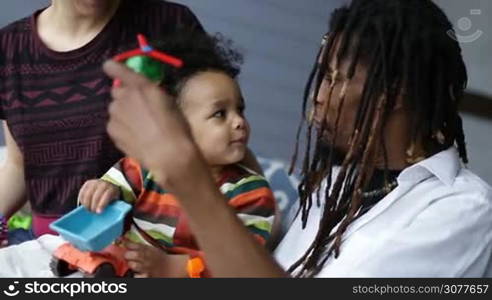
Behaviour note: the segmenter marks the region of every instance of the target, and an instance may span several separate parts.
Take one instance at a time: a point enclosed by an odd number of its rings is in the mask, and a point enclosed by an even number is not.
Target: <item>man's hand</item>
[[[143,76],[132,71],[122,64],[111,61],[104,63],[104,70],[110,77],[119,79],[122,84],[118,87],[113,87],[112,94],[113,100],[109,108],[110,117],[107,128],[109,134],[117,146],[130,157],[134,158],[146,168],[153,172],[159,182],[165,182],[164,187],[172,191],[175,184],[178,184],[188,177],[180,172],[192,172],[193,168],[189,163],[201,156],[192,138],[188,125],[173,99],[158,86]]]
[[[110,183],[103,180],[95,179],[97,180],[89,180],[84,183],[79,192],[79,196],[78,196],[80,203],[84,206],[90,211],[100,213],[104,210],[106,206],[119,197],[120,192],[118,187]]]
[[[109,60],[104,66],[104,71],[112,78],[121,79],[121,87],[113,87],[112,94],[113,100],[109,108],[109,122],[106,129],[117,146],[130,157],[138,161],[155,176],[155,181],[162,187],[177,196],[190,219],[190,226],[203,250],[207,255],[207,264],[214,275],[221,277],[261,277],[284,276],[284,272],[272,259],[268,252],[257,244],[227,204],[224,195],[220,193],[206,163],[191,136],[189,128],[173,99],[155,84],[121,64]],[[132,269],[147,275],[144,264],[148,251],[142,249],[143,253],[129,246],[130,250],[126,255]],[[182,266],[178,269],[184,272],[186,268],[183,257],[178,255],[168,255],[168,259],[175,258]],[[224,241],[233,248],[224,247]],[[189,189],[192,182],[193,189]]]

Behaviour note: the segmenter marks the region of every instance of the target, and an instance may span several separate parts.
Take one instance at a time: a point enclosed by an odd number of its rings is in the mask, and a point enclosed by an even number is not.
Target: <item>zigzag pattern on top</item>
[[[29,148],[26,158],[25,164],[33,164],[39,166],[50,164],[59,163],[64,164],[81,163],[92,160],[100,154],[102,147],[102,142],[100,138],[91,138],[93,139],[74,140],[64,141],[54,144],[42,144]]]
[[[101,78],[98,78],[89,82],[83,82],[70,86],[55,87],[48,90],[39,90],[23,91],[20,97],[16,97],[13,90],[8,91],[0,96],[4,101],[3,105],[5,109],[13,109],[31,107],[40,107],[73,102],[81,101],[88,98],[92,98],[95,96],[107,94],[109,96],[110,87],[106,81]]]

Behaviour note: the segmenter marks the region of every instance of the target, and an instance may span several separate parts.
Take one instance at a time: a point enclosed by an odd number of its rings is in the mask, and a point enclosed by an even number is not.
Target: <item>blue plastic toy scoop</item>
[[[132,207],[128,203],[121,201],[116,201],[107,206],[103,212],[99,214],[93,213],[89,211],[83,206],[78,207],[51,224],[50,228],[58,233],[67,241],[80,250],[85,251],[100,251],[108,246],[115,240],[123,234],[123,230],[125,217]]]

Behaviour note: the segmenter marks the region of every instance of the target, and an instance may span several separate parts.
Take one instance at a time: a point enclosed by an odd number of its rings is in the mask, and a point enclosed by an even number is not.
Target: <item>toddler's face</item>
[[[180,94],[179,99],[183,113],[190,125],[193,136],[206,160],[210,166],[218,166],[236,163],[244,158],[250,130],[249,125],[243,113],[245,107],[239,86],[235,80],[221,72],[207,71],[195,75],[187,81]]]

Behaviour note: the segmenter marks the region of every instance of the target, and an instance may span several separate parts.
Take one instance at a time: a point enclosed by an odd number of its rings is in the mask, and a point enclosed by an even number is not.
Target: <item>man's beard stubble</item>
[[[326,140],[326,138],[321,137],[318,143],[318,149],[321,157],[328,162],[330,158],[330,153],[332,156],[332,165],[335,166],[339,166],[343,163],[346,153],[343,151],[333,146],[330,142]]]

